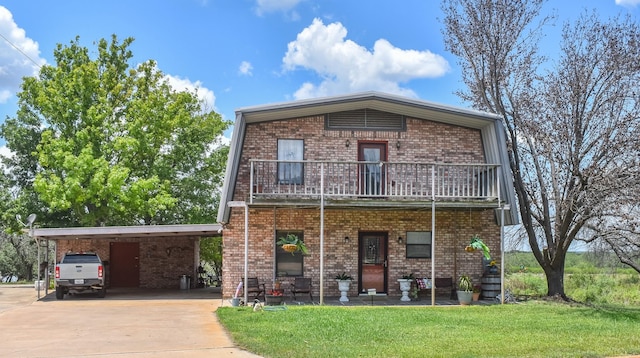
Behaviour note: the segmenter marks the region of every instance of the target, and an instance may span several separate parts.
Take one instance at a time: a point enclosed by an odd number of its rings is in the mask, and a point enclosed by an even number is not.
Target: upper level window
[[[278,161],[298,161],[300,162],[278,163],[278,184],[303,184],[303,174],[304,168],[302,163],[304,150],[304,141],[297,139],[278,139]]]
[[[432,239],[431,232],[407,232],[406,241],[406,258],[431,258],[431,251]]]

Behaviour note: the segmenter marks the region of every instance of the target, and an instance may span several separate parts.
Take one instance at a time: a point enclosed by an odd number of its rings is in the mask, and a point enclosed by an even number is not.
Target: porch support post
[[[431,209],[432,213],[431,234],[432,238],[431,253],[431,278],[432,282],[431,295],[431,305],[435,307],[435,289],[436,291],[435,282],[435,245],[436,241],[435,222],[436,217],[435,210],[435,192],[436,188],[435,183],[435,171],[437,167],[433,165],[432,174],[432,205]]]
[[[500,295],[501,299],[501,304],[504,304],[504,279],[505,281],[504,272],[505,263],[504,242],[504,213],[505,207],[503,204],[500,211],[501,215],[500,224],[500,234],[501,256],[501,279],[500,283],[501,287],[500,289],[501,291]]]
[[[436,217],[435,210],[435,198],[432,202],[432,209],[431,207],[432,215],[432,223],[431,227],[432,233],[431,258],[431,276],[432,280],[431,299],[431,305],[435,307],[435,248],[435,241],[436,243],[435,236],[436,238],[435,231],[435,221]]]
[[[320,267],[319,271],[320,273],[320,290],[319,294],[320,298],[320,305],[324,305],[324,163],[321,163],[320,174],[321,175],[320,182],[320,259],[319,257]]]
[[[248,305],[248,289],[247,291],[248,283],[248,262],[249,246],[248,248],[249,242],[249,217],[248,206],[245,201],[244,206],[244,281],[243,285],[244,299],[245,305]]]

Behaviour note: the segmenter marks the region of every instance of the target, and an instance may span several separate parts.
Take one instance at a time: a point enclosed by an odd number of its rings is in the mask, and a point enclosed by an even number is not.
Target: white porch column
[[[432,209],[431,207],[432,215],[432,223],[431,227],[432,231],[431,233],[432,237],[431,254],[431,278],[432,282],[431,295],[431,305],[435,307],[435,289],[436,291],[435,282],[435,244],[436,240],[435,229],[435,221],[436,217],[435,210],[435,174],[436,166],[432,166],[432,202]]]
[[[500,225],[500,236],[501,258],[501,280],[500,284],[501,286],[501,291],[500,295],[501,299],[501,304],[504,304],[504,293],[505,295],[504,286],[504,279],[505,281],[504,272],[505,263],[504,240],[504,217],[505,205],[502,205],[500,210],[501,214]]]
[[[432,233],[431,258],[431,278],[432,282],[431,297],[431,305],[435,307],[435,248],[435,221],[436,217],[435,210],[435,198],[432,202],[432,229],[431,227]]]
[[[320,184],[320,271],[320,290],[319,294],[320,298],[320,305],[324,305],[324,163],[321,163],[320,173],[321,177]]]

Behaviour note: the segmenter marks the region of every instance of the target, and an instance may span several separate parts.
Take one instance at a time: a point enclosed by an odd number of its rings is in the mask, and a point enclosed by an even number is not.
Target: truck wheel
[[[98,297],[100,298],[104,298],[106,295],[106,289],[107,291],[106,287],[103,287],[102,289],[98,291]]]
[[[62,287],[58,286],[56,288],[55,296],[56,294],[56,299],[61,300],[64,298],[64,289]]]

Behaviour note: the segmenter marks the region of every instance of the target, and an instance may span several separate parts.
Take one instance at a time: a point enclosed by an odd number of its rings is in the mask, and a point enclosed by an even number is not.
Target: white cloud
[[[615,3],[618,5],[630,7],[632,7],[636,6],[640,4],[640,0],[615,0]]]
[[[202,84],[200,81],[192,82],[188,79],[184,79],[177,76],[165,75],[165,77],[171,86],[173,88],[177,91],[187,91],[193,93],[197,93],[197,97],[202,101],[204,101],[203,110],[208,111],[215,110],[215,95],[213,91],[202,86]]]
[[[4,7],[0,5],[0,33],[5,38],[0,38],[0,103],[5,103],[18,92],[24,76],[35,76],[39,72],[39,67],[45,64],[46,60],[40,57],[39,47],[38,43],[27,37],[25,31],[17,26],[10,11]]]
[[[316,18],[311,25],[298,34],[296,40],[289,43],[287,52],[283,59],[284,71],[292,71],[302,68],[316,72],[323,80],[318,84],[304,83],[293,96],[298,99],[370,90],[375,90],[413,97],[417,96],[411,89],[400,87],[400,83],[420,78],[432,78],[444,75],[450,68],[448,62],[441,56],[428,51],[406,50],[395,47],[385,39],[380,39],[375,42],[372,51],[350,40],[345,40],[348,30],[340,23],[332,23],[325,26],[321,20]]]
[[[293,10],[302,0],[256,0],[256,7],[255,11],[258,16],[262,16],[267,13],[278,12],[282,12],[288,15],[291,20],[295,21],[299,20],[300,16],[298,13]]]
[[[250,62],[246,61],[242,61],[239,67],[239,70],[240,74],[250,76],[252,76],[252,73],[253,67]]]

